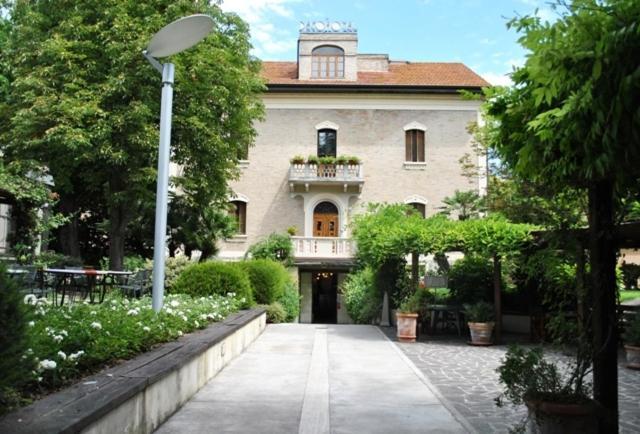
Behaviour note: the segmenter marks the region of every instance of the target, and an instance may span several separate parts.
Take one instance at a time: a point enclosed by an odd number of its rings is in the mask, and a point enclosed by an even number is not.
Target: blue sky
[[[516,32],[505,27],[508,19],[518,15],[531,14],[538,8],[538,16],[552,21],[557,14],[550,8],[548,0],[356,0],[349,1],[330,0],[225,0],[222,5],[224,10],[236,12],[250,24],[255,55],[264,60],[295,60],[299,21],[331,20],[350,21],[358,29],[359,53],[387,53],[392,60],[463,62],[493,84],[509,84],[508,74],[514,66],[523,63],[525,52],[517,43],[518,36]]]

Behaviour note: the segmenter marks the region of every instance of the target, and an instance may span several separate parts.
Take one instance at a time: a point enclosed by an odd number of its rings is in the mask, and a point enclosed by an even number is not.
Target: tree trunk
[[[59,244],[61,252],[65,255],[77,258],[81,258],[79,239],[78,214],[79,210],[74,197],[69,194],[63,194],[60,199],[59,204],[59,209],[62,214],[69,217],[69,221],[58,229]]]
[[[589,187],[589,238],[593,311],[592,327],[593,337],[593,384],[594,398],[605,409],[599,432],[618,433],[618,417],[617,330],[615,274],[616,258],[616,248],[614,242],[613,197],[613,185],[610,180],[596,182]]]
[[[416,291],[419,285],[419,253],[413,252],[411,255],[411,279],[412,291]]]
[[[494,288],[494,301],[495,323],[495,343],[497,344],[501,342],[502,320],[501,286],[501,262],[499,254],[494,254],[493,260],[494,260],[493,274]]]
[[[123,270],[123,265],[126,229],[126,228],[129,221],[127,209],[124,204],[111,204],[109,211],[109,267],[113,270]]]
[[[448,274],[448,273],[450,269],[450,265],[447,257],[445,253],[437,253],[435,254],[434,255],[434,260],[437,264],[441,272]]]

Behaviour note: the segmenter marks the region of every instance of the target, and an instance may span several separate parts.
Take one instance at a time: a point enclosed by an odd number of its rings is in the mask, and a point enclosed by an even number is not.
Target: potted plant
[[[348,156],[350,157],[346,157],[349,165],[359,165],[361,162],[359,158],[355,156]]]
[[[337,165],[343,166],[348,164],[349,158],[349,157],[342,155],[337,157],[336,156],[335,163]]]
[[[290,160],[290,164],[295,165],[301,165],[305,164],[305,160],[303,156],[299,155],[294,155]]]
[[[578,349],[578,355],[574,361],[568,365],[568,369],[561,369],[555,364],[544,359],[542,348],[538,347],[527,350],[517,346],[510,347],[497,370],[500,382],[505,388],[503,393],[496,399],[497,406],[503,406],[505,399],[515,405],[527,405],[529,415],[512,431],[523,432],[528,424],[528,432],[539,433],[579,433],[583,434],[596,433],[598,429],[599,406],[590,398],[591,388],[585,377],[590,370],[590,360],[589,353],[584,345]]]
[[[492,333],[494,326],[494,309],[492,305],[486,302],[480,302],[473,304],[464,304],[464,312],[470,332],[471,338],[470,344],[473,345],[485,346],[492,345]]]
[[[319,162],[317,172],[318,170],[318,176],[323,177],[335,177],[335,161],[336,161],[335,157],[329,156],[323,156],[319,158]]]
[[[318,165],[320,161],[318,156],[313,155],[309,155],[307,159],[307,164],[312,165]]]
[[[398,340],[401,342],[407,342],[411,343],[416,341],[416,336],[418,315],[421,307],[420,304],[420,297],[415,293],[403,300],[398,307],[396,312],[397,334]]]
[[[631,369],[640,369],[640,312],[637,312],[627,325],[623,336],[625,344],[624,346],[626,354],[627,367]]]

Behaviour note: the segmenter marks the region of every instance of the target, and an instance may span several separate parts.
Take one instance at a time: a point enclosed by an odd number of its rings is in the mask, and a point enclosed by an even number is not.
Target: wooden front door
[[[313,236],[318,237],[339,237],[339,224],[338,211],[335,205],[329,202],[322,202],[316,206],[314,211],[313,230]]]

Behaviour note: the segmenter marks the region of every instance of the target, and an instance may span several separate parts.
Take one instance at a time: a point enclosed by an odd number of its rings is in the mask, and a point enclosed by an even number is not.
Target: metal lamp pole
[[[163,57],[178,53],[194,45],[204,38],[212,30],[214,22],[212,18],[206,15],[191,15],[177,20],[164,27],[153,37],[143,55],[162,75],[162,86],[159,149],[158,157],[157,176],[156,210],[155,215],[152,305],[155,312],[159,312],[163,304],[165,268],[166,231],[167,216],[171,131],[174,74],[174,65],[170,63],[160,64],[155,57]]]

